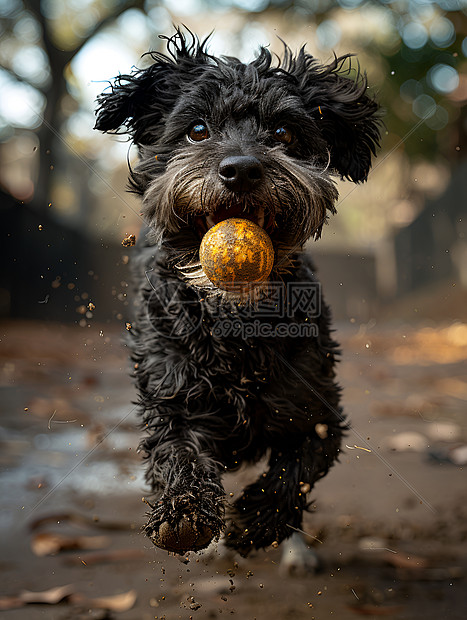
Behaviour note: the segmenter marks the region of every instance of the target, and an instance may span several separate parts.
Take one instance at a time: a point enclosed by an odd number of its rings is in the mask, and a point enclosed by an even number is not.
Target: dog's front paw
[[[223,506],[205,498],[198,500],[192,496],[175,498],[163,496],[154,507],[144,530],[154,545],[164,550],[180,554],[190,551],[199,551],[207,547],[213,539],[218,539],[224,524],[222,516],[223,512]]]
[[[215,531],[206,524],[191,520],[187,517],[182,519],[178,522],[172,524],[168,521],[164,521],[158,525],[148,523],[145,528],[146,533],[155,546],[168,551],[180,554],[186,553],[188,551],[199,551],[207,547],[211,542],[215,536]]]

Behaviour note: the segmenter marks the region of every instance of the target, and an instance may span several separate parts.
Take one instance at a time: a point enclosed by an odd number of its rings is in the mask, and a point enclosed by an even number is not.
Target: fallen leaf
[[[458,424],[448,421],[440,421],[432,422],[426,425],[425,430],[430,439],[437,441],[446,441],[446,442],[458,440],[461,436],[461,429]]]
[[[88,549],[99,549],[110,545],[110,539],[106,536],[77,536],[73,537],[52,533],[39,533],[34,535],[31,541],[31,548],[34,554],[38,556],[52,555],[62,551],[66,551]]]
[[[455,465],[462,466],[467,464],[467,445],[463,445],[452,449],[451,454],[451,460]]]
[[[386,437],[383,441],[384,448],[388,450],[393,450],[398,452],[409,451],[424,452],[427,448],[429,443],[425,436],[419,433],[412,431],[407,431]]]
[[[22,591],[18,596],[12,596],[0,597],[0,610],[6,610],[13,609],[25,606],[27,604],[49,604],[53,605],[59,603],[65,599],[69,598],[74,592],[74,586],[67,584],[69,585],[60,586],[48,589],[49,590],[38,592],[33,592],[26,590]]]
[[[5,596],[0,598],[0,611],[14,609],[22,607],[25,603],[21,599],[19,596]]]
[[[133,590],[123,593],[106,597],[90,598],[81,593],[75,591],[72,584],[52,588],[48,590],[40,592],[33,592],[25,590],[16,596],[12,596],[0,597],[0,610],[8,610],[23,607],[28,604],[47,604],[54,605],[60,603],[65,600],[71,604],[78,604],[83,605],[89,608],[100,609],[104,609],[115,612],[123,612],[132,608],[136,602],[137,596],[137,592]]]
[[[95,609],[104,609],[115,612],[123,612],[127,611],[133,607],[137,598],[137,594],[136,590],[132,590],[121,594],[104,597],[93,598],[91,599],[86,597],[81,594],[74,594],[71,598],[71,602]]]
[[[20,593],[20,596],[23,602],[28,603],[56,604],[73,594],[74,590],[74,586],[70,584],[62,586],[58,586],[42,592],[33,592],[25,590]]]

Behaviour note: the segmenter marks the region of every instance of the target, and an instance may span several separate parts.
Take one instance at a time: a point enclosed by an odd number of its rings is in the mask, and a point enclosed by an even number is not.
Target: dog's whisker
[[[323,168],[323,173],[327,172],[330,167],[331,159],[331,153],[329,149],[327,149],[327,153],[328,159],[327,163],[324,169]]]
[[[184,225],[188,225],[188,220],[187,220],[183,218],[177,213],[175,209],[175,205],[172,205],[172,212],[178,220],[179,219]]]

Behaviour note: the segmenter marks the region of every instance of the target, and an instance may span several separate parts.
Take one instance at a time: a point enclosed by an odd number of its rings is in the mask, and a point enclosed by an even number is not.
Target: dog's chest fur
[[[316,390],[334,392],[334,365],[337,346],[329,334],[329,310],[322,299],[320,316],[310,318],[304,310],[289,317],[284,307],[278,316],[269,316],[261,321],[253,308],[211,300],[179,280],[175,273],[168,267],[165,252],[151,247],[141,247],[133,269],[138,274],[134,328],[129,335],[137,383],[143,387],[152,409],[170,399],[181,399],[184,405],[179,414],[185,421],[209,411],[217,439],[213,446],[219,459],[229,468],[234,468],[244,460],[254,460],[261,456],[271,444],[280,446],[286,436],[310,432],[323,418],[322,404],[301,387],[305,376]],[[261,322],[274,331],[279,324],[285,333],[289,324],[315,326],[314,335],[307,338],[281,337],[245,336],[249,328]],[[296,270],[283,284],[284,288],[293,281],[316,283],[313,267],[307,255],[301,258]],[[230,330],[230,335],[215,332],[222,328]],[[293,362],[297,375],[290,371],[289,361]],[[167,373],[172,378],[164,382]],[[173,372],[174,364],[178,364],[177,371]]]

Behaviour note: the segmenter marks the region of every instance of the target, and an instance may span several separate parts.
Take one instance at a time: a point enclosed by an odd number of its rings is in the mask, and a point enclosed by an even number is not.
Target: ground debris
[[[44,604],[55,605],[64,602],[71,604],[84,606],[88,608],[101,609],[118,612],[123,612],[132,608],[136,602],[137,594],[135,590],[131,590],[125,593],[105,597],[89,598],[85,594],[75,591],[75,586],[71,584],[54,587],[45,591],[35,592],[24,590],[17,595],[0,597],[0,610],[9,610],[23,607],[30,604]]]
[[[127,247],[131,247],[135,245],[136,241],[136,236],[133,234],[128,234],[122,241],[122,246]]]

